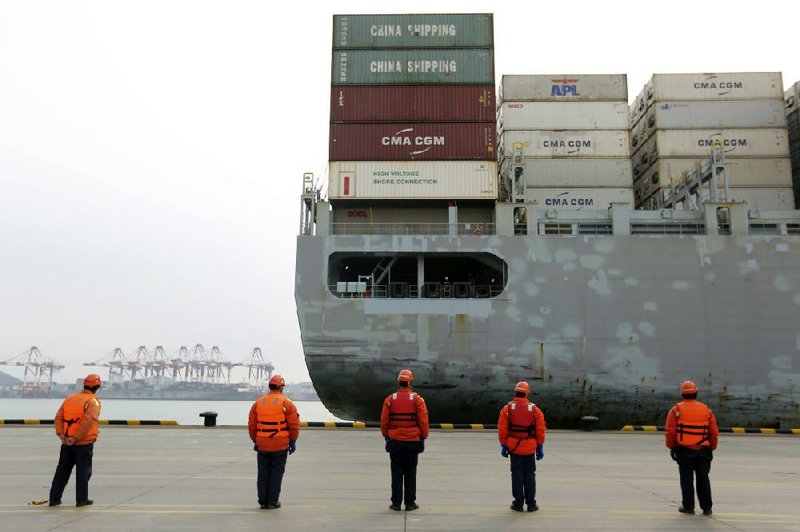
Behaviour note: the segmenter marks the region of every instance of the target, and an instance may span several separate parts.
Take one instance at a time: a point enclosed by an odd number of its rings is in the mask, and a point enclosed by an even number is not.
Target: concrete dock
[[[279,510],[260,510],[255,497],[256,460],[245,427],[105,427],[95,448],[94,473],[89,489],[95,505],[75,509],[74,475],[65,493],[62,506],[30,505],[30,501],[46,499],[57,460],[59,443],[51,427],[0,426],[0,529],[25,531],[196,530],[354,530],[385,531],[477,530],[745,530],[800,530],[800,439],[796,436],[723,434],[711,470],[714,516],[687,516],[677,512],[680,497],[677,468],[664,446],[662,433],[642,433],[549,431],[544,460],[537,464],[538,513],[512,513],[508,460],[501,458],[494,431],[433,431],[429,439],[418,470],[418,512],[389,511],[389,462],[379,431],[351,429],[307,429],[301,432],[297,453],[289,458]]]

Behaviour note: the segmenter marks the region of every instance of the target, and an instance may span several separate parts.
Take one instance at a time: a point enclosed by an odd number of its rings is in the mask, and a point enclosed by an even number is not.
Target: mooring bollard
[[[204,427],[215,427],[216,425],[217,412],[206,411],[208,412],[203,412],[198,415],[204,418]]]
[[[593,427],[599,420],[599,418],[595,416],[582,416],[581,419],[581,424],[582,430],[587,431],[591,431]]]

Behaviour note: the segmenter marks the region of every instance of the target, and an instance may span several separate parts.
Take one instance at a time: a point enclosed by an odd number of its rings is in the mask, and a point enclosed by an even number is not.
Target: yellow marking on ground
[[[140,420],[127,420],[127,424],[130,425],[141,425]]]
[[[745,428],[741,427],[733,427],[732,430],[733,433],[746,433],[746,432]]]
[[[622,427],[621,431],[633,431],[635,430],[633,425],[626,425]]]
[[[452,430],[454,427],[454,425],[450,423],[441,423],[440,426],[441,429],[445,429]]]
[[[28,425],[29,424],[37,424],[35,425],[41,424],[41,421],[38,419],[25,419],[24,422],[24,424]]]
[[[0,425],[5,424],[3,419],[0,419]]]
[[[300,427],[308,427],[308,422],[304,421],[301,421],[299,424]]]
[[[179,423],[175,420],[163,420],[159,422],[162,425],[179,425]]]
[[[791,429],[791,432],[796,435],[800,435],[800,429]]]
[[[644,425],[643,428],[644,431],[651,432],[656,432],[658,431],[658,427],[656,426],[648,425]]]
[[[759,430],[763,433],[768,434],[776,434],[776,430],[772,428],[762,428]]]
[[[482,424],[471,424],[471,428],[477,430],[482,430],[484,429],[484,425]]]
[[[324,421],[324,426],[327,428],[336,428],[336,426],[335,422],[326,421],[325,423]]]
[[[366,423],[362,422],[356,422],[353,422],[353,427],[356,428],[366,428]]]

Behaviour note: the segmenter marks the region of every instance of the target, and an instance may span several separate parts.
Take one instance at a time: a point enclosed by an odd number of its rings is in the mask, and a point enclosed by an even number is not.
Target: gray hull
[[[378,420],[383,398],[393,390],[396,373],[405,366],[415,371],[415,388],[427,400],[432,422],[495,423],[500,407],[510,400],[515,381],[530,381],[533,400],[543,408],[550,426],[575,427],[583,415],[598,416],[602,427],[617,429],[626,424],[662,424],[683,379],[696,380],[701,400],[713,407],[722,426],[800,427],[800,236],[614,236],[299,236],[297,243],[296,302],[307,366],[319,396],[330,411],[344,419]],[[490,252],[508,264],[507,286],[498,297],[482,299],[414,299],[338,298],[326,286],[328,256],[333,252],[420,253],[434,251],[447,253]]]

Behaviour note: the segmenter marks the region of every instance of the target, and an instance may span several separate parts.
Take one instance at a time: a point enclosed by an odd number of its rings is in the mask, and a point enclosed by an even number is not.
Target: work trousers
[[[536,504],[535,495],[536,490],[535,475],[535,454],[523,455],[510,454],[510,466],[512,485],[513,504],[518,507],[522,507],[524,502],[530,508]]]
[[[258,499],[259,505],[275,505],[279,500],[281,489],[282,480],[285,470],[288,454],[288,450],[273,452],[257,451],[257,458],[258,471],[257,482]]]
[[[406,505],[414,504],[416,499],[416,474],[419,454],[421,449],[421,443],[417,441],[411,441],[389,440],[389,451],[391,463],[391,485],[392,491],[391,500],[392,504],[398,506],[404,501]]]
[[[696,480],[697,496],[701,509],[709,511],[712,507],[712,502],[709,475],[711,463],[713,458],[712,451],[706,447],[696,450],[685,447],[677,446],[676,450],[680,479],[680,484],[682,496],[682,506],[689,511],[695,508],[694,485]]]
[[[61,445],[59,460],[52,482],[49,497],[50,502],[61,500],[65,488],[70,478],[74,466],[76,470],[76,503],[88,501],[88,484],[92,474],[93,443],[83,445]]]

